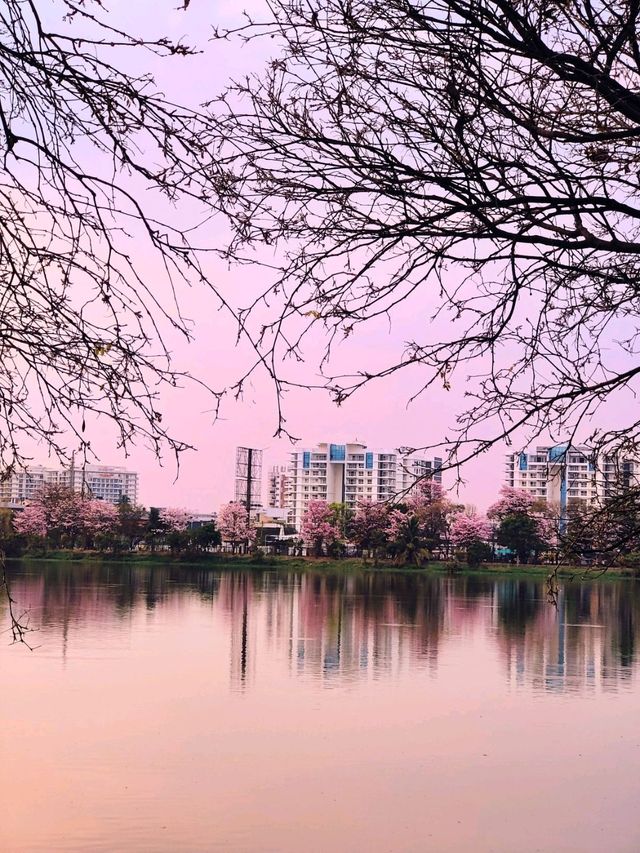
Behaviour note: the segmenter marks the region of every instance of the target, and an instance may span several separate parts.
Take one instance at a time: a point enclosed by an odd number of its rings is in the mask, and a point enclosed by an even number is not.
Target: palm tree
[[[419,520],[416,516],[409,516],[404,523],[394,544],[394,550],[397,562],[402,562],[406,565],[412,562],[417,567],[421,566],[424,559],[428,554],[427,547],[427,541]]]

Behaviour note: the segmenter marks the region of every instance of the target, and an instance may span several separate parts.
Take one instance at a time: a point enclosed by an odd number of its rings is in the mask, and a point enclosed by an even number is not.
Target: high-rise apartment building
[[[506,454],[505,481],[508,485],[527,492],[536,498],[564,509],[578,502],[590,504],[611,494],[616,490],[637,481],[637,475],[640,469],[634,460],[611,455],[598,455],[586,446],[575,446],[566,443],[553,446],[537,446],[535,451]]]
[[[326,442],[309,448],[299,449],[292,452],[287,477],[286,505],[290,522],[299,530],[309,501],[314,500],[343,503],[354,508],[359,500],[386,501],[410,492],[419,477],[431,476],[436,482],[441,483],[441,459],[428,460],[406,448],[390,450],[374,450],[359,442],[343,444]]]
[[[47,468],[43,466],[30,466],[26,469],[14,472],[7,479],[0,483],[0,505],[5,507],[22,506],[37,495],[45,485],[56,484],[59,471],[55,469]]]
[[[269,470],[267,476],[267,488],[268,506],[274,508],[283,508],[286,506],[287,494],[287,490],[289,479],[287,466],[272,466]]]
[[[67,469],[57,469],[40,466],[30,466],[26,469],[14,472],[6,481],[0,484],[0,506],[21,506],[33,499],[45,485],[56,485],[69,487],[90,497],[117,504],[123,496],[128,497],[131,503],[138,503],[138,474],[121,467],[94,465],[72,466]]]
[[[86,465],[60,471],[59,484],[72,487],[74,491],[82,491],[89,497],[117,504],[122,497],[127,497],[132,504],[136,504],[138,500],[138,474],[121,467],[94,465]]]

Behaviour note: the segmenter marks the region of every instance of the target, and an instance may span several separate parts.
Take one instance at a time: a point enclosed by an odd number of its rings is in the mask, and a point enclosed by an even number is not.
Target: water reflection
[[[292,676],[317,679],[325,687],[341,686],[361,680],[391,677],[411,669],[436,675],[443,645],[465,642],[489,642],[499,656],[508,682],[516,687],[528,685],[539,691],[615,691],[631,683],[637,668],[636,652],[640,620],[640,593],[636,584],[628,581],[574,582],[562,586],[557,611],[546,603],[542,582],[522,579],[379,574],[345,575],[308,572],[284,574],[262,571],[222,573],[160,565],[152,567],[39,564],[12,566],[12,589],[19,608],[29,610],[42,651],[58,647],[65,656],[71,636],[90,626],[122,627],[140,612],[178,614],[198,601],[228,626],[230,683],[235,690],[251,688],[262,660],[283,658]]]

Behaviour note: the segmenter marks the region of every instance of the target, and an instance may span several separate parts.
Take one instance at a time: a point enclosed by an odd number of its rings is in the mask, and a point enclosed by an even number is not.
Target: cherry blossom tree
[[[312,548],[315,557],[322,556],[324,548],[339,540],[340,534],[335,521],[335,514],[326,502],[317,500],[311,500],[308,505],[302,519],[301,531],[302,539],[307,546]]]
[[[488,519],[478,516],[470,516],[465,514],[461,514],[456,517],[452,524],[451,531],[451,541],[454,546],[465,548],[471,543],[478,541],[487,542],[491,539],[492,531],[492,527]]]
[[[489,508],[488,517],[494,519],[499,519],[505,516],[521,513],[531,513],[537,504],[536,500],[531,494],[526,491],[507,486],[503,486],[500,491],[500,498]]]
[[[169,507],[160,511],[159,516],[159,521],[161,529],[164,534],[164,542],[169,548],[172,554],[177,554],[188,548],[190,541],[190,537],[187,529],[189,518],[189,513],[185,508]]]
[[[106,539],[113,538],[117,531],[119,519],[118,511],[115,505],[105,501],[93,499],[83,499],[80,503],[80,531],[83,535],[85,547],[93,547],[97,538]]]
[[[84,501],[82,496],[69,487],[49,484],[44,486],[40,493],[32,501],[31,506],[39,507],[43,514],[48,542],[54,547],[75,547],[77,539],[83,531],[84,511]]]
[[[468,565],[478,565],[483,559],[487,559],[491,553],[489,542],[492,536],[492,526],[488,519],[479,516],[463,514],[459,514],[454,520],[451,526],[451,541],[454,547],[464,550]]]
[[[544,507],[532,496],[526,492],[507,486],[502,486],[499,500],[492,505],[487,512],[488,518],[496,522],[496,535],[498,543],[514,551],[519,562],[527,563],[532,555],[536,556],[550,545],[549,538],[552,526]]]
[[[91,499],[82,501],[82,522],[84,527],[92,532],[99,533],[113,531],[118,522],[118,511],[116,506],[109,502],[95,499]]]
[[[386,531],[390,550],[397,561],[419,565],[436,551],[446,555],[449,550],[449,533],[452,521],[462,508],[448,499],[441,485],[433,480],[427,479],[419,482],[409,495],[405,502],[399,504],[388,512]]]
[[[27,506],[22,510],[16,513],[13,519],[13,526],[16,533],[29,537],[45,539],[47,532],[46,514],[41,504],[35,503]]]
[[[223,542],[231,544],[233,553],[235,553],[239,546],[247,543],[253,539],[255,535],[255,529],[248,519],[246,507],[242,503],[233,501],[226,504],[221,507],[218,517],[218,525]]]
[[[379,553],[385,546],[388,540],[389,508],[387,504],[380,502],[365,501],[358,502],[355,514],[350,523],[350,537],[356,546],[362,550],[365,561],[367,552],[372,555],[376,564]]]
[[[190,515],[186,509],[182,508],[169,507],[164,509],[160,512],[160,519],[167,531],[184,531],[187,527]]]
[[[54,547],[67,547],[74,548],[81,539],[86,547],[92,547],[96,536],[107,536],[116,532],[118,525],[118,509],[108,502],[87,498],[66,486],[46,485],[22,512],[15,515],[14,526],[16,532],[47,539],[48,544]]]

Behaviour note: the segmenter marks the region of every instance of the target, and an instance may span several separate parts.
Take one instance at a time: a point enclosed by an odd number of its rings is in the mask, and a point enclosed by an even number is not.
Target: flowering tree
[[[231,544],[234,554],[239,546],[253,539],[255,534],[255,529],[248,519],[246,507],[241,502],[229,502],[221,507],[218,517],[218,526],[223,541]]]
[[[89,531],[97,533],[111,531],[116,527],[118,519],[118,511],[115,505],[109,502],[95,499],[83,500],[81,504],[82,510],[82,525]]]
[[[45,485],[30,505],[35,506],[41,511],[45,526],[47,539],[55,547],[66,546],[74,548],[78,537],[83,531],[84,511],[84,501],[81,495],[67,486]]]
[[[13,519],[13,525],[16,533],[30,537],[39,538],[44,538],[47,534],[47,529],[46,516],[42,505],[35,503],[27,506],[21,511],[16,513]]]
[[[500,491],[500,498],[489,508],[488,517],[494,519],[500,519],[508,515],[523,513],[531,514],[537,503],[536,499],[528,492],[507,486],[503,486]]]
[[[117,507],[108,502],[94,499],[83,499],[79,506],[81,515],[79,532],[83,534],[85,547],[93,547],[97,536],[105,539],[116,534],[118,528],[119,518]]]
[[[398,558],[404,557],[405,562],[412,562],[419,564],[423,558],[437,550],[448,551],[449,531],[452,520],[461,508],[453,503],[447,498],[441,485],[431,480],[423,480],[418,484],[405,503],[401,504],[389,513],[389,521],[387,531],[393,549]]]
[[[478,565],[491,554],[491,549],[488,543],[492,535],[492,528],[490,522],[484,517],[459,514],[454,520],[451,526],[451,541],[454,546],[464,551],[469,565]]]
[[[184,531],[187,527],[190,516],[189,512],[183,508],[173,508],[169,507],[164,509],[160,512],[160,520],[166,530],[171,532],[178,531]]]
[[[323,547],[328,546],[339,540],[340,534],[335,521],[335,514],[329,505],[323,501],[313,500],[308,503],[307,509],[302,518],[301,532],[302,538],[306,545],[313,549],[314,556],[319,557],[323,552]]]
[[[486,542],[490,540],[492,532],[492,528],[490,522],[486,518],[478,516],[470,516],[465,514],[461,514],[456,517],[452,524],[451,531],[451,541],[454,546],[465,548],[470,544],[476,541],[481,541]]]
[[[350,523],[349,529],[350,537],[356,546],[363,551],[363,557],[368,551],[373,557],[376,563],[379,551],[383,549],[388,541],[389,513],[389,508],[387,504],[380,502],[360,501],[357,506],[355,514]]]
[[[549,538],[551,531],[550,521],[534,497],[526,492],[505,485],[501,490],[501,498],[488,509],[487,516],[496,522],[497,542],[515,552],[519,562],[527,563],[533,554],[535,556],[549,546]]]
[[[55,547],[75,547],[79,540],[83,539],[86,546],[92,546],[96,537],[115,533],[118,526],[118,512],[116,507],[108,502],[86,498],[68,487],[52,485],[46,485],[24,510],[15,516],[14,525],[16,532],[44,538]]]
[[[168,545],[172,553],[179,553],[189,546],[189,535],[187,531],[187,527],[189,519],[189,514],[187,510],[182,508],[169,507],[159,511],[157,521],[157,528],[154,533],[155,537],[159,533],[164,536],[165,545]]]

